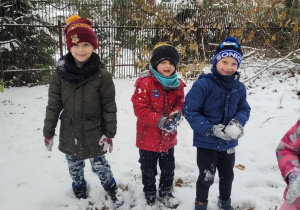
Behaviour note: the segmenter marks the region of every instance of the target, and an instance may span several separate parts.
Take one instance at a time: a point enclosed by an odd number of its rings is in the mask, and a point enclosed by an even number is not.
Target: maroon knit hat
[[[98,44],[96,35],[92,28],[92,24],[91,21],[85,18],[81,18],[81,17],[77,15],[72,15],[74,16],[69,17],[67,21],[66,22],[67,24],[64,29],[64,33],[66,37],[67,50],[69,51],[72,46],[77,44],[81,42],[87,42],[91,44],[96,49],[98,48]]]

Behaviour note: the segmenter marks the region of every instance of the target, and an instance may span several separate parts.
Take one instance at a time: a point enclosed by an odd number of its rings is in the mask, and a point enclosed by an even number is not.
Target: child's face
[[[167,60],[164,60],[160,62],[157,66],[157,71],[162,75],[166,77],[170,76],[174,73],[175,69],[175,67],[173,63],[171,61]]]
[[[225,57],[223,58],[217,62],[216,67],[217,71],[222,75],[232,75],[237,71],[238,65],[238,64],[235,58],[231,57]]]
[[[86,42],[81,42],[76,45],[73,45],[70,50],[71,53],[75,60],[77,67],[82,67],[90,58],[92,53],[96,51],[95,50],[93,46],[90,43]]]

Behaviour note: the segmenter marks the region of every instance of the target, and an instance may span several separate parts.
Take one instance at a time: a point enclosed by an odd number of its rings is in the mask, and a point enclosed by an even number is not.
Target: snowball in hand
[[[230,125],[226,126],[225,131],[224,129],[225,134],[226,134],[232,138],[234,139],[238,139],[236,138],[241,134],[241,130],[237,125],[233,124],[234,125]]]

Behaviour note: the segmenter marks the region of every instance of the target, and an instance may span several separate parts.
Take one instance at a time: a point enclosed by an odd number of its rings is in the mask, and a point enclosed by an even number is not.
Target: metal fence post
[[[231,26],[231,22],[229,22],[228,30],[228,34],[227,37],[231,36],[230,35]]]
[[[62,30],[61,21],[62,20],[58,19],[58,27],[59,41],[60,55],[61,58],[63,56],[62,41]]]

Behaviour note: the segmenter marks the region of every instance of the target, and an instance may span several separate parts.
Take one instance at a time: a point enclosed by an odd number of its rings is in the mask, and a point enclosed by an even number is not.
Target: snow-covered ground
[[[77,200],[73,194],[71,187],[71,180],[64,154],[57,149],[58,143],[58,137],[54,138],[55,144],[52,152],[48,152],[44,146],[42,130],[47,100],[47,92],[48,86],[37,86],[5,89],[4,93],[0,93],[0,187],[0,209],[7,210],[41,210],[66,209],[70,210],[83,209],[101,209],[105,206],[109,209],[113,209],[111,201],[107,199],[105,191],[101,186],[98,177],[92,173],[90,165],[87,160],[85,174],[90,190],[90,198],[86,200]],[[236,150],[236,165],[245,165],[245,170],[235,169],[235,177],[232,194],[232,203],[235,209],[249,209],[262,210],[275,209],[281,205],[285,184],[278,169],[275,153],[276,148],[280,140],[286,132],[296,121],[300,114],[300,102],[296,92],[300,90],[298,82],[299,76],[287,78],[287,74],[279,77],[271,77],[267,72],[250,84],[247,82],[248,100],[252,108],[250,119],[246,125],[244,134]],[[122,209],[141,210],[145,208],[145,201],[142,189],[138,150],[135,146],[135,128],[136,118],[132,110],[131,96],[134,90],[135,79],[119,79],[114,81],[116,86],[118,113],[118,130],[114,142],[114,151],[106,156],[111,166],[117,182],[124,191],[125,202]],[[181,202],[177,210],[194,210],[195,190],[195,184],[198,174],[198,169],[196,163],[196,149],[192,145],[192,130],[185,119],[178,128],[178,144],[175,148],[176,164],[174,194]],[[209,195],[209,210],[217,209],[218,184],[219,180],[216,174],[214,185],[211,188]],[[245,68],[241,73],[247,75],[254,74],[253,69]],[[185,93],[191,88],[193,81],[188,81]],[[261,67],[261,63],[255,63],[256,67]],[[94,204],[89,204],[91,200]]]

